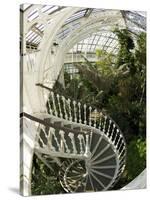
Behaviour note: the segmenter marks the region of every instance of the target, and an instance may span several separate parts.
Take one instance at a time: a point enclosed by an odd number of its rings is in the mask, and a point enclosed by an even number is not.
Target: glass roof
[[[141,31],[146,30],[146,12],[140,11],[121,11],[124,19],[127,26],[130,31],[136,34],[136,33]]]
[[[41,12],[49,15],[59,10],[59,8],[62,8],[58,6],[50,6],[44,5],[41,10]],[[28,21],[32,21],[37,18],[39,17],[39,15],[38,8],[35,9],[31,12],[29,13],[28,17]]]
[[[84,17],[87,10],[88,9],[85,9],[81,10],[72,15],[71,17],[66,20],[64,24],[67,24],[76,20],[80,18]]]
[[[75,52],[79,51],[84,52],[84,51],[91,52],[95,51],[98,47],[99,48],[103,49],[109,52],[117,53],[118,47],[117,39],[115,35],[111,32],[109,31],[105,32],[99,31],[101,32],[94,33],[89,36],[83,40],[77,43],[70,51],[71,52]],[[108,11],[106,9],[88,8],[81,8],[81,9],[66,20],[61,29],[58,33],[56,39],[63,40],[74,30],[80,27],[81,23],[81,19],[89,17],[93,14],[95,15],[101,13],[99,12],[104,12]],[[145,12],[139,11],[120,11],[121,14],[126,24],[127,28],[135,34],[146,29],[146,16]],[[43,32],[46,26],[39,21],[39,23],[35,23],[26,35],[27,47],[33,46],[37,48],[43,36]],[[41,8],[40,12],[51,16],[51,20],[50,18],[47,23],[51,23],[53,17],[53,13],[57,13],[56,12],[61,10],[66,7],[58,6],[43,5]],[[38,7],[34,7],[28,14],[27,19],[30,23],[36,19],[38,19],[39,15],[39,11]],[[20,9],[22,12],[26,12],[29,8],[32,8],[33,4],[23,4]],[[71,24],[71,29],[69,25],[69,24]]]
[[[117,37],[114,33],[110,32],[101,32],[103,31],[91,34],[87,39],[82,40],[75,45],[72,49],[70,49],[69,53],[73,53],[77,52],[77,53],[81,52],[82,53],[84,52],[91,53],[96,51],[96,49],[101,49],[106,51],[110,53],[116,54],[117,53],[119,48],[118,49],[118,44]]]

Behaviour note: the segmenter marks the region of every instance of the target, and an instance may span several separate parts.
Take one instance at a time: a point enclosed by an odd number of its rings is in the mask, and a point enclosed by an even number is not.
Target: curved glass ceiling
[[[118,50],[118,46],[117,37],[112,32],[108,31],[99,31],[78,42],[69,52],[92,52],[99,48],[115,54]],[[25,4],[20,8],[21,12],[27,12],[27,19],[28,21],[33,23],[32,27],[26,35],[26,40],[27,48],[29,48],[33,49],[33,48],[37,49],[39,45],[44,33],[45,25],[40,20],[37,24],[37,21],[39,17],[39,5],[36,6],[31,4]],[[73,30],[78,29],[81,25],[81,20],[85,18],[85,19],[91,16],[92,16],[92,14],[96,15],[102,12],[111,11],[111,10],[92,8],[81,8],[79,11],[75,12],[72,16],[67,19],[61,28],[61,29],[58,33],[56,39],[60,40],[64,40]],[[130,31],[136,34],[141,31],[145,31],[146,27],[146,16],[145,12],[129,11],[120,11],[120,17],[121,15],[124,20],[127,27]],[[46,15],[50,16],[47,21],[47,23],[51,23],[53,19],[53,14],[58,13],[60,13],[58,11],[62,10],[62,13],[65,7],[59,6],[55,6],[43,5],[45,6],[41,6],[40,11],[44,14],[42,15]],[[36,23],[34,25],[34,21],[35,19]],[[71,29],[70,27],[71,24]]]
[[[119,48],[118,45],[117,37],[114,33],[110,32],[99,32],[89,35],[91,36],[87,38],[83,40],[82,40],[75,45],[69,52],[70,53],[86,53],[91,53],[96,51],[96,49],[101,49],[106,51],[110,53],[116,54],[117,53]]]

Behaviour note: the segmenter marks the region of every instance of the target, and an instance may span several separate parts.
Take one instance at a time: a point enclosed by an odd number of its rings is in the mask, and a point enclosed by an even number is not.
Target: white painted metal
[[[20,147],[21,151],[20,156],[20,191],[24,196],[28,196],[31,195],[31,175],[32,163],[33,153],[34,155],[35,140],[37,133],[37,128],[34,122],[24,117],[22,119],[21,117],[21,122],[20,122],[22,134],[20,140]]]
[[[53,126],[56,128],[50,128],[52,136],[50,139],[51,144],[51,148],[41,142],[41,140],[45,140],[39,135],[40,139],[39,142],[43,145],[39,147],[37,143],[36,151],[46,154],[50,156],[62,157],[70,159],[80,159],[78,160],[73,160],[68,166],[68,161],[64,162],[65,174],[63,169],[60,173],[60,181],[65,190],[69,192],[74,192],[80,189],[80,191],[89,191],[86,185],[82,190],[80,187],[81,186],[78,182],[72,186],[70,180],[76,182],[68,170],[76,163],[78,169],[78,163],[80,166],[80,161],[85,163],[85,170],[84,168],[79,172],[84,171],[84,177],[81,178],[82,184],[87,184],[85,181],[87,176],[92,181],[92,190],[96,191],[99,190],[106,190],[112,186],[116,181],[123,171],[125,164],[126,148],[124,139],[122,134],[119,128],[114,121],[107,116],[101,112],[99,113],[97,109],[83,105],[79,102],[71,101],[71,99],[69,103],[74,106],[69,109],[68,113],[72,113],[72,122],[67,116],[67,112],[66,107],[68,102],[63,95],[63,99],[61,106],[56,100],[57,94],[53,93],[53,101],[49,100],[49,101],[56,106],[54,108],[55,112],[51,115],[47,116],[47,119],[53,119]],[[110,170],[114,170],[112,175],[107,174],[107,172],[104,173],[102,169],[103,163],[105,163],[104,169]],[[72,131],[67,133],[65,128],[66,124],[71,126]],[[58,113],[58,110],[64,110],[61,118],[56,114],[54,113]],[[97,187],[93,182],[96,179],[102,187]],[[63,137],[59,138],[58,135],[58,130],[63,133]],[[98,175],[106,178],[104,182],[97,177]],[[85,116],[86,111],[89,110],[89,117]],[[55,127],[55,122],[61,122],[61,127],[57,124]],[[49,140],[48,133],[43,136]],[[77,132],[75,130],[76,126],[81,129]],[[102,150],[98,149],[105,144]],[[81,109],[85,112],[81,114]],[[93,145],[92,142],[93,139],[95,140]],[[110,130],[110,122],[112,127]],[[107,183],[107,179],[111,180]],[[69,183],[68,180],[68,175],[69,177]],[[60,95],[59,98],[62,98]],[[64,173],[64,176],[61,174]],[[70,138],[69,140],[66,138]]]
[[[61,165],[60,161],[56,158],[60,157],[64,157],[68,158],[66,165],[67,168],[64,174],[64,178],[61,182],[66,191],[73,191],[67,183],[67,176],[69,168],[75,163],[70,158],[86,160],[87,165],[89,165],[90,151],[90,146],[93,134],[100,134],[101,136],[98,141],[98,145],[103,138],[109,143],[106,147],[93,158],[91,159],[94,163],[92,173],[88,176],[91,183],[92,190],[95,190],[93,180],[94,177],[104,189],[111,187],[115,182],[118,176],[120,176],[125,167],[125,156],[126,152],[124,139],[122,133],[112,119],[108,118],[100,113],[99,121],[95,120],[94,122],[91,117],[93,109],[86,106],[81,105],[74,101],[63,98],[63,109],[59,101],[61,97],[57,95],[56,97],[52,99],[53,107],[49,102],[49,114],[47,114],[46,102],[48,98],[49,94],[41,88],[36,86],[37,83],[43,83],[50,87],[53,86],[61,70],[67,53],[76,43],[86,38],[91,34],[102,30],[109,31],[117,25],[120,27],[126,27],[120,11],[111,11],[101,12],[93,14],[89,17],[84,17],[75,21],[80,24],[76,26],[73,22],[66,25],[66,20],[82,8],[64,8],[58,12],[49,15],[45,12],[43,12],[43,6],[39,5],[33,5],[22,13],[24,27],[21,34],[22,46],[21,53],[23,64],[21,71],[23,75],[23,85],[21,86],[23,89],[23,112],[27,112],[43,120],[47,117],[54,122],[60,122],[64,125],[71,125],[71,129],[78,127],[86,131],[77,135],[79,136],[76,138],[74,131],[67,133],[60,128],[59,132],[60,140],[55,133],[55,128],[50,127],[49,133],[48,137],[44,129],[44,137],[49,141],[46,145],[39,134],[41,126],[37,129],[36,123],[23,117],[23,132],[21,140],[21,149],[25,156],[22,156],[21,167],[21,184],[22,194],[26,196],[31,194],[31,177],[32,159],[35,148],[37,153],[44,153],[54,158],[57,163]],[[116,170],[110,183],[105,187],[103,183],[94,176],[96,165],[110,158],[109,156],[96,161],[98,157],[107,152],[110,145],[113,150],[116,161],[116,165],[104,166],[104,169],[115,168]],[[38,36],[35,41],[40,43],[37,49],[31,45],[27,43],[26,37],[31,33],[30,41],[33,40],[35,32]],[[64,28],[69,30],[67,35],[63,40],[59,37]],[[37,10],[37,16],[33,19],[29,20],[29,15],[35,10]],[[87,184],[87,173],[85,173],[82,178]],[[90,109],[90,118],[86,118],[87,109]],[[81,117],[81,107],[84,111],[84,116]],[[70,138],[71,143],[69,147],[66,133],[68,138]],[[58,42],[58,46],[53,45],[54,41]],[[30,45],[30,49],[26,49],[26,45]],[[58,107],[55,106],[56,102],[55,101],[57,99]],[[69,106],[69,113],[65,108]],[[79,149],[77,147],[76,141],[78,141]],[[103,166],[98,166],[100,170]],[[79,113],[77,114],[77,109],[79,109]],[[55,141],[55,147],[54,145],[53,140]],[[73,106],[71,108],[71,102]],[[39,144],[41,141],[41,147]],[[74,57],[72,60],[75,61]],[[89,133],[86,132],[88,129]],[[91,153],[95,152],[96,149]],[[64,115],[62,110],[64,110]]]

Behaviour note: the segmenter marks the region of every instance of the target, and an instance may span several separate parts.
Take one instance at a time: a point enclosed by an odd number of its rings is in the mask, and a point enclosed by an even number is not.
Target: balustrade
[[[50,91],[49,99],[46,101],[47,109],[50,118],[52,118],[51,125],[45,129],[43,125],[40,129],[39,127],[40,132],[38,135],[37,139],[41,152],[49,155],[53,157],[58,157],[68,158],[68,161],[65,162],[61,171],[65,175],[61,175],[62,180],[61,181],[62,186],[68,191],[73,192],[70,188],[70,183],[67,182],[65,177],[67,176],[68,171],[71,166],[76,165],[79,169],[84,171],[83,165],[80,165],[80,161],[85,160],[86,172],[85,176],[89,176],[89,180],[96,179],[103,191],[109,187],[108,180],[109,179],[112,186],[116,182],[123,171],[125,166],[126,149],[125,142],[124,138],[121,131],[116,123],[106,114],[91,106],[84,103],[79,102],[58,94],[52,91]],[[104,185],[97,176],[103,176],[106,180]],[[114,175],[110,176],[106,171],[110,169]],[[96,189],[91,184],[92,190]],[[75,159],[74,161],[70,159]]]
[[[69,120],[71,124],[72,123],[76,123],[81,124],[98,129],[104,133],[109,139],[116,148],[117,149],[119,149],[120,141],[124,142],[123,136],[118,126],[117,125],[110,117],[94,108],[85,104],[82,105],[81,103],[76,101],[69,98],[65,98],[64,96],[57,94],[55,94],[52,90],[50,93],[49,99],[47,103],[48,113],[49,113],[64,120]]]

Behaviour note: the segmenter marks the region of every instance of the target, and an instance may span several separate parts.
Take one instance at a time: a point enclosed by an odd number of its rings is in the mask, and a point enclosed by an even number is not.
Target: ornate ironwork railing
[[[74,101],[69,98],[65,98],[64,96],[57,94],[50,90],[50,94],[49,99],[46,104],[47,104],[47,109],[49,114],[55,116],[55,117],[63,119],[72,123],[76,123],[87,126],[90,128],[94,128],[97,129],[105,134],[109,139],[115,147],[119,153],[120,157],[124,151],[125,154],[125,140],[123,135],[119,127],[114,121],[113,119],[101,111],[97,110],[97,109],[90,106],[85,105],[87,104],[82,104],[79,102]]]
[[[42,159],[46,163],[45,155],[46,155],[52,158],[57,158],[57,163],[59,159],[60,170],[59,171],[59,177],[62,187],[68,192],[95,191],[106,190],[112,187],[120,177],[125,168],[126,156],[126,146],[124,137],[118,125],[114,121],[114,120],[105,113],[86,104],[81,103],[54,92],[53,90],[49,89],[49,98],[44,101],[47,108],[47,113],[41,123],[39,120],[39,133],[36,140],[35,151]]]

